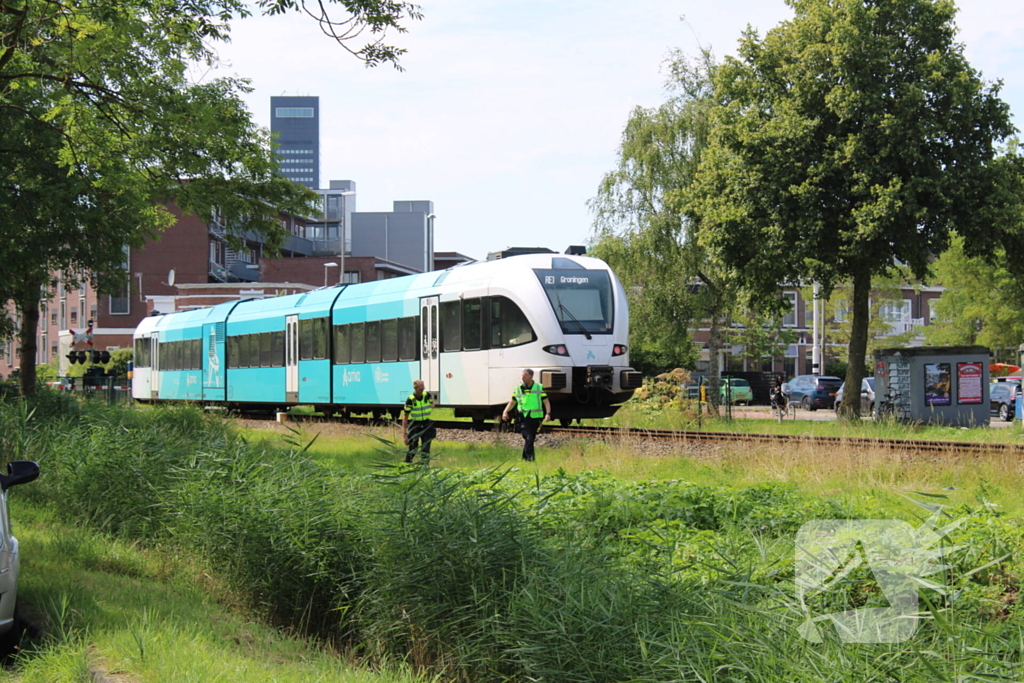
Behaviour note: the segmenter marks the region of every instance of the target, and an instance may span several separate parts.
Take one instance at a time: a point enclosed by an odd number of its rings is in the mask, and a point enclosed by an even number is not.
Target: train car
[[[610,416],[640,386],[641,376],[628,365],[628,304],[620,283],[604,262],[587,256],[527,255],[369,283],[331,287],[289,296],[226,303],[214,307],[146,318],[136,329],[133,396],[140,401],[195,401],[245,411],[272,411],[307,403],[326,413],[399,413],[414,379],[422,378],[441,406],[478,421],[499,416],[525,368],[533,369],[551,399],[553,417],[562,421]]]

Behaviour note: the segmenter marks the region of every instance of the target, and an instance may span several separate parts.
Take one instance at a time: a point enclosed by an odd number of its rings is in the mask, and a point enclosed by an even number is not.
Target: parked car
[[[746,379],[736,378],[722,378],[720,381],[720,401],[723,405],[730,400],[733,404],[750,405],[753,399],[753,392],[749,383]]]
[[[842,378],[831,376],[801,375],[789,380],[788,384],[790,391],[790,403],[811,411],[821,408],[831,409],[835,406],[836,394],[843,383]]]
[[[1017,399],[1021,391],[1021,385],[1017,382],[1007,381],[1005,382],[993,382],[990,386],[990,410],[997,415],[1003,421],[1013,421],[1015,414],[1015,407]]]
[[[874,412],[875,398],[875,394],[874,387],[875,377],[867,377],[862,379],[860,403],[861,414],[870,414]],[[838,410],[844,395],[845,381],[836,393],[835,400],[835,409]]]
[[[0,475],[0,540],[2,547],[0,551],[0,636],[4,636],[11,632],[16,620],[17,591],[20,560],[18,541],[12,534],[6,497],[8,488],[33,481],[39,476],[39,466],[33,461],[13,461],[7,465],[7,475]]]

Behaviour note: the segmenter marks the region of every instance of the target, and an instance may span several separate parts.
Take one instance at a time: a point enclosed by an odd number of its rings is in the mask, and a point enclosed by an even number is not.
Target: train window
[[[564,334],[611,334],[613,330],[613,308],[611,280],[607,271],[597,270],[564,270],[554,269],[548,270],[536,269],[535,273],[547,296]]]
[[[238,336],[228,336],[226,340],[226,344],[227,368],[233,368],[237,367],[238,351]]]
[[[463,346],[464,350],[477,350],[481,349],[482,334],[481,326],[482,320],[482,302],[480,298],[463,300],[462,305],[462,314],[463,332],[462,336]]]
[[[202,339],[195,339],[190,341],[191,351],[192,369],[197,370],[202,370]]]
[[[251,334],[253,335],[248,335],[250,339],[249,346],[249,367],[254,368],[260,367],[260,351],[259,334]]]
[[[350,362],[350,333],[348,325],[339,325],[334,327],[334,364],[345,364]]]
[[[183,369],[184,361],[184,346],[181,341],[173,342],[174,350],[174,363],[173,370],[179,370]]]
[[[430,336],[431,342],[429,352],[432,359],[437,359],[438,339],[438,306],[434,304],[431,308],[431,338]],[[425,348],[423,353],[427,353],[427,349]]]
[[[379,321],[366,322],[365,329],[365,362],[369,363],[374,362],[380,362],[381,358],[381,346],[380,325]]]
[[[491,297],[491,348],[508,347],[516,346],[534,341],[536,337],[528,320],[519,307],[507,297]]]
[[[231,360],[232,367],[239,368],[243,368],[248,367],[248,335],[239,335],[233,338],[236,340],[236,352]]]
[[[390,362],[398,360],[398,319],[385,320],[381,322],[381,360],[385,362]]]
[[[299,320],[299,356],[300,360],[310,360],[313,356],[313,321],[309,319]]]
[[[364,323],[355,323],[350,326],[350,340],[351,344],[350,359],[350,363],[361,363],[365,361],[364,328]]]
[[[417,336],[418,320],[414,315],[413,317],[402,318],[398,320],[398,333],[399,337],[398,356],[399,360],[406,361],[417,360]]]
[[[271,333],[271,367],[283,367],[285,363],[285,335],[284,331],[275,331]]]
[[[265,332],[258,335],[260,342],[260,367],[270,367],[272,363],[272,357],[271,336],[269,332]]]
[[[442,351],[447,352],[462,350],[461,301],[442,302],[441,309]]]
[[[427,359],[427,350],[429,347],[428,324],[429,316],[429,307],[423,307],[421,316],[422,324],[422,342],[421,346],[424,354],[424,359]]]
[[[313,359],[328,359],[329,337],[329,321],[327,317],[312,319],[313,349]]]

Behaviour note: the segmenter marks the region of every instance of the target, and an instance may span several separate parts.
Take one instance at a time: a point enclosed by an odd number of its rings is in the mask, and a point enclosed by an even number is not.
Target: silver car
[[[862,415],[868,415],[873,413],[875,402],[875,395],[874,386],[875,378],[871,376],[862,379],[860,405]],[[835,399],[835,409],[838,411],[842,401],[845,387],[845,381],[837,392]]]
[[[15,614],[17,599],[18,578],[20,566],[18,541],[12,534],[7,501],[7,492],[11,487],[33,481],[39,476],[40,470],[37,463],[29,461],[12,461],[7,466],[8,473],[0,476],[0,534],[0,637],[9,634],[14,626],[16,619]]]

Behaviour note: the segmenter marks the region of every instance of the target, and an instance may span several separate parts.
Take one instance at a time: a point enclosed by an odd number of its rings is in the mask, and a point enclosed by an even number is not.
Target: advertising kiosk
[[[900,421],[961,426],[965,427],[988,425],[990,420],[989,391],[989,373],[990,353],[988,348],[979,346],[933,347],[932,346],[880,349],[874,355],[875,396],[875,418],[891,416]]]

